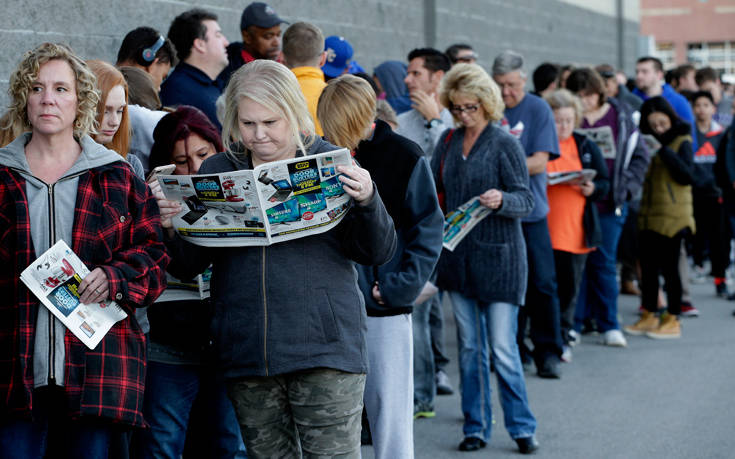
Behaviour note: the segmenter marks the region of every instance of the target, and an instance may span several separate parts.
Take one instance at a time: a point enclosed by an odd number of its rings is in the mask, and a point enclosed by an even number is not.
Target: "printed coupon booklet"
[[[210,175],[159,175],[158,180],[167,199],[181,202],[183,211],[172,219],[174,227],[183,239],[198,245],[215,247],[234,246],[262,246],[324,232],[335,226],[346,214],[352,204],[352,199],[344,191],[336,169],[337,165],[350,165],[353,161],[347,148],[314,155],[262,164],[252,170],[242,170]]]
[[[21,273],[21,279],[25,284],[40,300],[42,304],[90,349],[94,349],[115,323],[127,317],[127,313],[112,301],[90,304],[80,303],[78,289],[80,284],[90,271],[64,241],[60,240]]]

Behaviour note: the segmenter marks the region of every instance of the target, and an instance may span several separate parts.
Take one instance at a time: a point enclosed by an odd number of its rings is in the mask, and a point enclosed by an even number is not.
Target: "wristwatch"
[[[442,120],[438,118],[435,118],[430,120],[425,123],[425,127],[428,129],[430,129],[437,126],[442,123]]]

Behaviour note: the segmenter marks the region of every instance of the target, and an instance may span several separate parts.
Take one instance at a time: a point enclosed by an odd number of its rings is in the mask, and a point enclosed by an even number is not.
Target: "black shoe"
[[[529,437],[518,438],[514,439],[518,446],[519,450],[521,454],[531,454],[539,448],[539,444],[534,435]]]
[[[559,358],[555,356],[547,356],[539,363],[537,363],[537,373],[539,377],[549,379],[560,379],[561,373],[559,366]]]
[[[475,437],[465,437],[459,445],[458,449],[461,451],[475,451],[485,447],[486,446],[486,442],[479,438]]]
[[[725,298],[729,299],[731,295],[728,291],[727,286],[725,282],[716,285],[716,296],[721,298]]]

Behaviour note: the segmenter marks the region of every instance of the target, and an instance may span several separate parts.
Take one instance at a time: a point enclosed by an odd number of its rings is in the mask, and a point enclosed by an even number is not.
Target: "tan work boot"
[[[681,328],[679,320],[676,316],[667,313],[662,316],[659,327],[655,330],[649,331],[645,334],[650,338],[659,339],[675,339],[681,337]]]
[[[650,331],[658,330],[660,323],[658,317],[653,313],[647,310],[642,313],[640,318],[635,324],[624,327],[624,331],[629,334],[637,336],[645,334]]]

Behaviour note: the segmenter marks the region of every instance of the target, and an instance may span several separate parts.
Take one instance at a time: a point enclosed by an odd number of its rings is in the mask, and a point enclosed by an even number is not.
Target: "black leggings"
[[[678,233],[672,237],[667,237],[650,230],[644,230],[639,232],[642,302],[643,306],[647,311],[656,312],[659,287],[659,274],[663,275],[665,282],[669,314],[679,315],[681,311],[682,289],[681,279],[679,274],[678,265],[681,247],[681,242],[684,235],[684,231]]]

